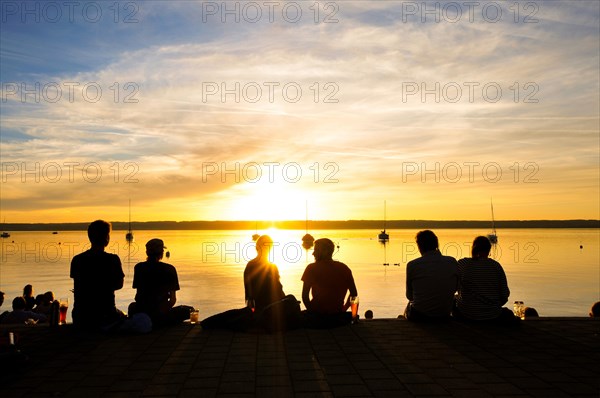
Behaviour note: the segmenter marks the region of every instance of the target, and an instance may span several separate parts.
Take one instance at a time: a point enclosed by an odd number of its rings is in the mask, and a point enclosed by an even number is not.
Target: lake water
[[[537,309],[541,316],[587,316],[591,303],[600,300],[600,231],[596,229],[505,229],[498,231],[499,241],[491,255],[502,264],[506,273],[511,293],[508,306],[516,299]],[[166,261],[177,267],[181,289],[178,293],[178,303],[192,305],[200,309],[201,318],[229,309],[242,307],[245,303],[242,276],[246,262],[255,256],[254,243],[250,236],[256,231],[135,231],[135,241],[129,246],[125,239],[125,231],[113,231],[107,251],[120,255],[126,277],[124,288],[116,292],[117,306],[125,312],[136,292],[131,288],[134,264],[145,259],[145,242],[154,237],[163,239],[171,255]],[[391,241],[384,246],[377,239],[378,230],[316,230],[311,232],[315,238],[330,237],[338,247],[333,257],[349,265],[353,272],[360,296],[360,313],[372,309],[376,318],[390,318],[401,314],[407,302],[405,295],[405,268],[407,262],[419,256],[414,239],[417,230],[389,230]],[[53,233],[47,232],[12,232],[11,237],[0,240],[0,290],[7,294],[2,311],[9,309],[13,297],[22,294],[23,285],[33,284],[35,295],[52,289],[57,297],[68,297],[72,303],[72,281],[69,277],[70,261],[73,256],[89,248],[86,231]],[[282,230],[258,231],[270,234],[277,243],[271,257],[279,268],[285,293],[301,298],[301,276],[307,264],[313,260],[312,253],[301,248],[301,238],[306,231]],[[442,253],[459,258],[469,256],[471,243],[475,236],[487,232],[468,229],[436,229]]]

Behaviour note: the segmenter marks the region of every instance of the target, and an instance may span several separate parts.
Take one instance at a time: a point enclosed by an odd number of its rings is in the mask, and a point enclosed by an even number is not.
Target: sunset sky
[[[133,220],[275,220],[304,218],[307,202],[309,219],[382,219],[385,199],[388,219],[489,220],[491,198],[497,220],[600,218],[600,1],[481,2],[472,9],[464,2],[337,1],[212,2],[188,1],[79,2],[72,8],[58,2],[1,2],[0,36],[1,124],[1,222],[80,222],[99,218],[126,221],[131,198]]]

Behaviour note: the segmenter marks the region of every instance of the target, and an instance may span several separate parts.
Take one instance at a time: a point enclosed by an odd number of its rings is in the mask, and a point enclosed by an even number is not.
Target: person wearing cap
[[[158,327],[182,322],[190,317],[190,312],[194,308],[187,306],[175,306],[177,301],[176,292],[180,289],[177,272],[174,266],[161,261],[166,247],[161,239],[150,239],[146,244],[147,261],[136,264],[134,268],[133,288],[137,290],[134,303],[129,307],[129,315],[136,313],[146,313],[151,319],[154,327]]]
[[[116,308],[115,301],[115,292],[123,287],[124,275],[119,257],[114,254],[105,252],[106,247],[110,241],[111,224],[102,220],[97,220],[88,225],[88,235],[91,245],[90,249],[73,257],[70,270],[70,276],[74,281],[74,301],[72,315],[74,325],[83,329],[106,330],[116,324],[125,317],[124,313]]]

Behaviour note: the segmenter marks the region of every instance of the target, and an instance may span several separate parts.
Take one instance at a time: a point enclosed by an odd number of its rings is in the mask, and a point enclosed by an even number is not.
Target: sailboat
[[[384,229],[378,235],[379,242],[380,241],[384,243],[388,241],[389,241],[389,235],[386,231],[386,201],[384,201]]]
[[[129,198],[129,218],[128,231],[126,234],[126,241],[129,243],[133,242],[134,238],[134,236],[131,227],[131,201]]]
[[[314,246],[314,241],[315,241],[314,237],[310,234],[308,232],[308,201],[306,201],[306,207],[305,205],[306,211],[306,224],[305,222],[306,233],[302,238],[302,246],[307,250],[308,250]]]
[[[490,200],[491,205],[492,223],[492,233],[488,234],[487,236],[490,241],[492,244],[496,244],[498,241],[497,233],[496,232],[494,215],[493,204],[492,200]]]

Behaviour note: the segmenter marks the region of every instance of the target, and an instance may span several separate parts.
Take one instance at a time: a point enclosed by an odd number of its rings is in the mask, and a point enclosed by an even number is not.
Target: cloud
[[[506,174],[513,163],[536,163],[541,170],[552,170],[552,178],[527,188],[536,197],[567,187],[586,187],[598,193],[597,174],[598,116],[598,19],[588,15],[598,6],[592,3],[568,8],[541,3],[536,24],[470,22],[436,23],[403,22],[398,3],[340,2],[337,24],[296,23],[221,23],[216,18],[202,25],[202,12],[192,3],[177,3],[160,9],[164,24],[156,23],[159,7],[144,8],[138,25],[128,28],[136,39],[128,38],[129,48],[119,45],[111,48],[109,62],[62,73],[50,68],[47,74],[30,73],[27,84],[57,82],[63,91],[63,99],[55,103],[23,104],[19,94],[7,96],[1,117],[3,162],[96,162],[103,165],[135,163],[139,168],[140,181],[130,188],[119,184],[56,184],[51,186],[9,183],[3,191],[2,207],[11,211],[66,207],[109,206],[126,196],[185,220],[191,216],[178,208],[202,202],[214,212],[198,210],[197,217],[227,218],[227,209],[218,205],[236,200],[235,182],[203,181],[201,171],[207,163],[234,167],[255,162],[296,162],[307,170],[314,162],[339,164],[340,181],[334,188],[303,181],[302,188],[320,194],[324,207],[333,208],[343,201],[345,207],[329,214],[342,218],[378,217],[371,205],[386,196],[399,195],[414,202],[415,218],[429,218],[430,209],[420,203],[452,201],[461,207],[457,214],[467,214],[476,198],[465,200],[463,188],[479,192],[486,202],[492,189],[505,201],[517,202],[515,214],[526,214],[531,205],[528,197],[514,194],[524,187],[513,183],[492,185],[481,178],[474,184],[404,183],[402,169],[409,163],[430,165],[472,162],[500,164]],[[598,217],[597,199],[582,200],[582,216]],[[40,36],[28,43],[18,61],[34,55],[44,40]],[[84,101],[84,86],[92,96],[100,86],[102,95],[98,102]],[[77,82],[72,103],[66,99],[68,82]],[[154,40],[165,25],[173,26],[167,37]],[[576,168],[582,180],[571,178]],[[86,43],[92,39],[83,37],[77,43]],[[106,46],[106,39],[94,38]],[[77,46],[73,51],[89,51]]]

